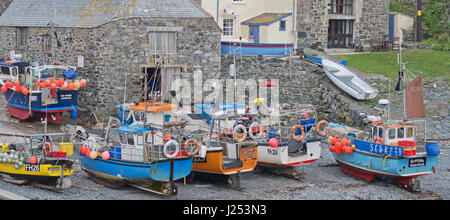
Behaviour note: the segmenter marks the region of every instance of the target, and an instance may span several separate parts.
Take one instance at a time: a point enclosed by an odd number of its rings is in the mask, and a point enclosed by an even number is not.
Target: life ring
[[[251,124],[249,128],[249,134],[250,138],[254,140],[258,138],[262,137],[265,131],[265,129],[262,125],[261,127],[260,124],[261,123],[255,122]],[[254,135],[253,132],[254,132],[253,130],[254,128],[258,128],[257,135]]]
[[[383,144],[383,139],[381,137],[377,137],[374,139],[374,143],[379,143],[383,145],[384,143]]]
[[[163,150],[164,156],[166,156],[168,158],[175,158],[178,154],[180,150],[180,147],[178,143],[174,140],[169,140],[164,146]],[[170,154],[169,148],[174,146],[175,148],[175,152],[171,153]]]
[[[316,127],[317,134],[322,137],[326,136],[329,133],[330,129],[329,123],[325,120],[323,120],[319,122]],[[326,130],[325,132],[321,131],[320,128],[320,126],[323,124],[325,124],[327,129]]]
[[[45,142],[43,145],[42,149],[45,155],[49,155],[50,152],[52,152],[52,147],[50,143],[49,142]],[[47,153],[46,147],[48,147],[49,151]]]
[[[234,138],[236,142],[244,142],[246,140],[247,136],[247,130],[245,126],[241,124],[237,125],[233,130],[233,138]],[[237,137],[238,133],[238,132],[241,128],[243,131],[243,136],[240,138]]]
[[[184,150],[185,154],[189,155],[187,156],[192,156],[198,154],[199,150],[199,146],[198,142],[194,139],[190,139],[186,141],[184,146]],[[195,151],[191,153],[188,152],[188,145],[191,144],[191,143],[195,145]]]
[[[292,138],[297,142],[301,142],[305,137],[305,133],[304,129],[302,125],[295,125],[295,126],[291,128],[290,133]],[[300,128],[301,132],[301,136],[297,137],[295,134],[296,129],[297,129]]]

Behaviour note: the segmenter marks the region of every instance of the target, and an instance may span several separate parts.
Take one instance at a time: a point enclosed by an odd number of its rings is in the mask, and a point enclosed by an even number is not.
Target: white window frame
[[[235,23],[235,19],[233,18],[223,18],[223,36],[230,37],[234,36]],[[229,25],[229,21],[231,20],[231,27],[227,26],[226,28],[225,24],[228,23]],[[231,30],[231,31],[229,30],[230,28]]]

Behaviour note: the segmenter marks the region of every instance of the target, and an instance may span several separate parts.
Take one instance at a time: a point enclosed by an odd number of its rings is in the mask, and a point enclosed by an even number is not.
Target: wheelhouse
[[[381,138],[384,144],[392,146],[398,146],[399,141],[415,141],[416,130],[416,126],[411,124],[391,125],[385,126],[379,122],[374,122],[371,131],[371,137],[374,142],[377,138]]]

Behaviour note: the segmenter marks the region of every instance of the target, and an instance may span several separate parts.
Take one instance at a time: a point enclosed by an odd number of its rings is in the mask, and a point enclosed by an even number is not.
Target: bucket
[[[60,144],[59,142],[60,150],[60,151],[66,153],[68,157],[69,156],[73,156],[73,147],[74,147],[73,143],[67,142],[61,142]]]
[[[438,143],[431,142],[427,142],[429,143],[426,143],[426,150],[428,155],[431,156],[436,156],[440,154],[440,151]]]

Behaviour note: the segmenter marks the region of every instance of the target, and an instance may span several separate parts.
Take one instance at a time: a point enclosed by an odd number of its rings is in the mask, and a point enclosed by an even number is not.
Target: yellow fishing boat
[[[0,133],[0,139],[5,143],[6,139],[10,144],[5,144],[1,144],[0,155],[0,174],[5,181],[23,184],[28,182],[47,184],[55,184],[61,186],[66,181],[66,186],[70,185],[70,181],[63,180],[64,178],[73,174],[73,165],[76,159],[73,155],[73,144],[64,141],[66,135],[62,133],[25,135],[9,134]]]

